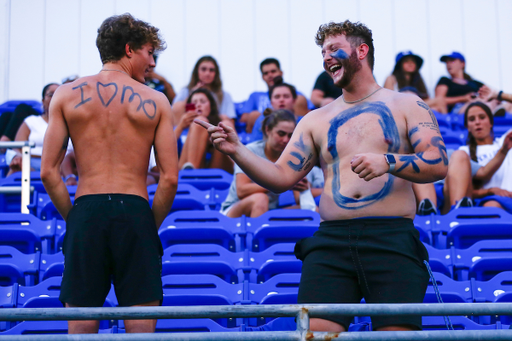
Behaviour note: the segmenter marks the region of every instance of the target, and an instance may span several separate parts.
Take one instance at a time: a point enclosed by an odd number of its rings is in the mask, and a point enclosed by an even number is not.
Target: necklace
[[[129,76],[125,71],[113,69],[101,69],[100,72],[105,71],[113,71],[123,73]]]
[[[347,104],[351,104],[359,102],[364,100],[368,98],[374,94],[378,91],[382,89],[382,87],[380,87],[368,95],[360,99],[353,101],[347,101],[345,100],[343,94],[342,97],[343,101]]]

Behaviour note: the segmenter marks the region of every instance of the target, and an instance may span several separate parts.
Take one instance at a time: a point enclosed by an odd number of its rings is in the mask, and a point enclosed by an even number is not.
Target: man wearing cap
[[[441,77],[436,86],[435,91],[435,97],[443,99],[447,107],[447,112],[459,112],[467,101],[469,102],[476,97],[478,91],[484,84],[475,80],[465,72],[465,57],[460,53],[455,51],[448,55],[443,55],[440,59],[440,61],[446,63],[446,67],[450,77]]]

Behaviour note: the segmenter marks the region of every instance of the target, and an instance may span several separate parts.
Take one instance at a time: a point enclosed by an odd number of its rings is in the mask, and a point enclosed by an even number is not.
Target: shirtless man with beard
[[[298,242],[295,249],[296,256],[304,261],[298,299],[298,303],[359,303],[363,296],[367,303],[422,303],[428,283],[428,272],[423,262],[429,257],[413,224],[416,206],[411,182],[425,183],[445,178],[448,161],[444,144],[435,117],[426,104],[418,97],[381,88],[375,81],[372,72],[374,61],[374,49],[371,31],[363,24],[346,22],[321,25],[317,33],[316,42],[322,49],[324,68],[343,91],[343,96],[326,106],[309,113],[300,121],[280,159],[274,164],[250,153],[239,141],[235,132],[224,125],[207,127],[216,148],[232,157],[248,176],[256,182],[274,192],[285,192],[306,175],[319,159],[324,173],[325,185],[320,204],[320,214],[323,221],[314,236]],[[372,321],[375,330],[415,330],[422,328],[421,316],[375,316]],[[347,330],[352,316],[327,316],[323,318],[311,318],[310,330],[339,332]]]
[[[164,48],[158,29],[142,21],[135,19],[129,14],[107,18],[98,30],[97,45],[104,66],[98,74],[78,79],[71,83],[63,85],[55,92],[50,108],[49,125],[45,136],[42,159],[41,178],[52,201],[67,223],[66,235],[63,246],[65,262],[60,299],[68,307],[102,307],[113,282],[119,306],[160,306],[163,296],[161,274],[162,245],[158,236],[158,229],[171,208],[177,188],[178,172],[176,140],[174,135],[169,102],[165,95],[144,85],[145,77],[154,66],[154,53]],[[64,157],[69,136],[73,142],[79,179],[73,207],[67,189],[60,176],[60,165]],[[146,179],[151,147],[155,148],[156,161],[160,171],[160,181],[151,207],[149,206]],[[154,332],[157,320],[125,320],[126,332]],[[98,333],[99,321],[68,321],[69,333]]]

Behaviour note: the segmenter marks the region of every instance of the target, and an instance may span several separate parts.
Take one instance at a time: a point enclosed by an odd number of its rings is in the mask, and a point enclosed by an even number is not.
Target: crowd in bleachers
[[[279,62],[271,57],[260,63],[261,76],[268,86],[268,92],[253,92],[244,103],[234,103],[229,93],[223,89],[219,66],[213,57],[205,56],[196,63],[189,84],[176,94],[169,81],[152,71],[147,79],[147,85],[166,94],[173,107],[175,130],[180,148],[180,174],[178,190],[171,212],[159,231],[164,251],[162,270],[164,293],[163,305],[219,305],[282,304],[296,303],[302,263],[294,255],[293,242],[312,235],[318,228],[321,217],[315,212],[323,185],[323,173],[317,168],[288,192],[277,195],[252,182],[229,158],[212,148],[206,131],[191,121],[198,119],[217,124],[222,121],[234,127],[242,140],[257,154],[273,161],[278,159],[289,140],[297,122],[312,109],[328,104],[342,94],[325,72],[320,75],[309,99],[292,85],[285,83]],[[431,98],[419,73],[423,59],[408,51],[398,54],[393,72],[386,80],[384,87],[398,91],[414,93],[431,105],[448,149],[449,169],[445,184],[414,185],[419,208],[415,224],[430,255],[430,261],[444,302],[510,302],[512,298],[512,250],[508,245],[512,239],[512,207],[512,157],[508,153],[512,145],[512,96],[475,80],[464,72],[465,58],[457,52],[441,57],[450,76],[440,79]],[[51,98],[58,85],[51,83],[43,89],[42,104],[33,101],[9,102],[0,105],[0,141],[33,141],[36,145],[32,152],[31,186],[35,188],[30,205],[31,215],[20,215],[20,194],[0,194],[0,307],[63,307],[58,298],[63,267],[62,245],[66,231],[66,225],[46,194],[39,175],[41,149]],[[196,331],[291,330],[296,328],[293,319],[245,319],[193,320],[160,320],[156,331]],[[47,333],[66,333],[67,322],[0,322],[0,334]],[[469,318],[451,318],[456,329],[500,329],[511,324],[509,316],[481,316]],[[21,184],[19,151],[6,151],[2,158],[0,186],[14,186]],[[78,178],[71,144],[62,166],[62,174],[73,202]],[[158,182],[158,169],[153,156],[148,168],[148,195],[151,204]],[[123,321],[101,321],[102,332],[124,332]],[[442,318],[428,317],[423,319],[424,329],[443,329]],[[359,317],[354,320],[351,330],[370,330],[369,318]],[[438,302],[431,283],[424,302]],[[104,306],[118,305],[112,289]],[[303,210],[280,210],[285,207]]]

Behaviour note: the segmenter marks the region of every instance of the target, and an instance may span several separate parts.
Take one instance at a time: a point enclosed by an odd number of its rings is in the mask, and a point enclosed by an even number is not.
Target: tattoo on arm
[[[416,173],[420,173],[420,169],[416,162],[418,159],[417,155],[412,154],[414,155],[405,155],[399,156],[399,160],[404,162],[402,166],[394,172],[398,173],[400,172],[404,169],[411,165],[413,169]]]
[[[429,127],[430,129],[435,130],[439,133],[440,133],[439,126],[436,118],[434,114],[428,105],[421,101],[417,101],[417,104],[424,109],[427,110],[430,116],[432,121],[432,126],[431,124],[426,122],[420,123],[420,125],[425,124],[425,125],[430,125]]]
[[[290,161],[287,162],[288,166],[297,172],[300,171],[309,169],[311,165],[311,160],[313,156],[313,153],[309,153],[308,157],[303,156],[303,154],[294,151],[290,153],[293,157],[297,158],[299,162],[297,164]],[[299,138],[299,141],[295,142],[294,145],[296,147],[303,152],[306,153],[307,148],[304,143],[303,138],[303,134],[302,132]]]
[[[81,100],[76,106],[75,104],[75,109],[84,104],[92,100],[92,97],[85,99],[84,98],[83,86],[86,86],[87,84],[87,82],[84,82],[79,85],[75,87],[72,88],[72,90],[76,90],[76,89],[80,88],[81,94]]]
[[[415,154],[409,155],[405,155],[399,156],[399,160],[405,162],[400,168],[396,170],[396,173],[399,173],[410,165],[416,173],[420,173],[420,169],[416,162],[416,161],[420,160],[427,164],[432,165],[438,164],[442,162],[444,165],[448,165],[447,151],[441,136],[435,136],[431,138],[430,144],[439,149],[440,157],[436,159],[428,159],[424,158],[424,152],[419,152]],[[421,144],[421,139],[419,139],[412,145],[414,149],[420,142]],[[431,145],[427,145],[428,148]]]

